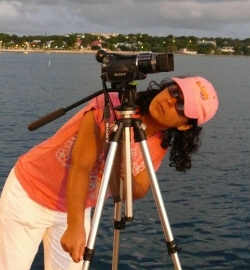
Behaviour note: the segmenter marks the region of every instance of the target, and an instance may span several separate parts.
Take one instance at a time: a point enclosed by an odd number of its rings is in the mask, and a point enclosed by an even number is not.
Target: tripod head
[[[119,111],[134,111],[134,113],[135,113],[137,106],[135,105],[137,89],[136,87],[136,83],[132,82],[123,82],[119,83],[112,83],[111,86],[112,89],[116,89],[118,93],[118,95],[121,105],[116,107],[116,110]],[[104,76],[103,79],[103,83],[106,84],[106,81]],[[105,88],[107,89],[107,92],[109,92],[109,89]]]

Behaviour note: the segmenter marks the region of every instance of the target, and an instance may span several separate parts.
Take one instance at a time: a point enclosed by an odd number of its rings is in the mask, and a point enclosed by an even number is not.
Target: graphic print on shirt
[[[75,143],[76,137],[77,136],[74,136],[66,142],[64,143],[63,147],[59,148],[56,152],[56,156],[59,162],[64,166],[68,168],[70,167],[70,165],[68,161],[71,159],[71,155],[74,143]]]
[[[134,143],[132,144],[131,145],[131,149],[132,167],[132,171],[134,175],[136,175],[142,171],[145,167],[145,166],[141,153],[140,147],[138,143]]]

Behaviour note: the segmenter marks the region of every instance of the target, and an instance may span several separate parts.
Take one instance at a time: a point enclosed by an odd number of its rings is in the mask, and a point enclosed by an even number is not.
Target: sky
[[[165,0],[28,0],[6,1],[0,0],[0,33],[15,34],[19,36],[30,35],[62,35],[70,33],[108,33],[135,34],[139,33],[154,36],[188,36],[216,38],[216,37],[229,38],[237,38],[241,39],[250,38],[250,0],[171,0],[173,1]]]

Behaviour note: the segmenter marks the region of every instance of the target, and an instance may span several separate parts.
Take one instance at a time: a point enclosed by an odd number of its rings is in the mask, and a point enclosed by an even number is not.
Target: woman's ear
[[[193,126],[193,125],[184,124],[176,128],[179,129],[177,130],[183,131],[191,129]]]

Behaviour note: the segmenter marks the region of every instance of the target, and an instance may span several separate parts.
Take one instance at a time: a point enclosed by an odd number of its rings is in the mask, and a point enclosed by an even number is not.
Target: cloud
[[[250,0],[215,0],[199,0],[193,1],[179,0],[175,1],[157,0],[79,0],[21,0],[19,1],[0,1],[0,18],[1,32],[23,34],[62,34],[70,32],[119,32],[124,34],[133,33],[147,33],[151,35],[167,35],[172,34],[177,35],[222,36],[234,35],[231,37],[247,37],[248,33],[245,28],[250,26],[250,18],[249,14],[250,4]]]
[[[1,21],[10,21],[16,17],[17,15],[18,17],[18,11],[17,13],[18,6],[22,5],[18,2],[14,2],[14,1],[10,3],[6,1],[2,1],[1,3],[0,1],[0,17]]]

